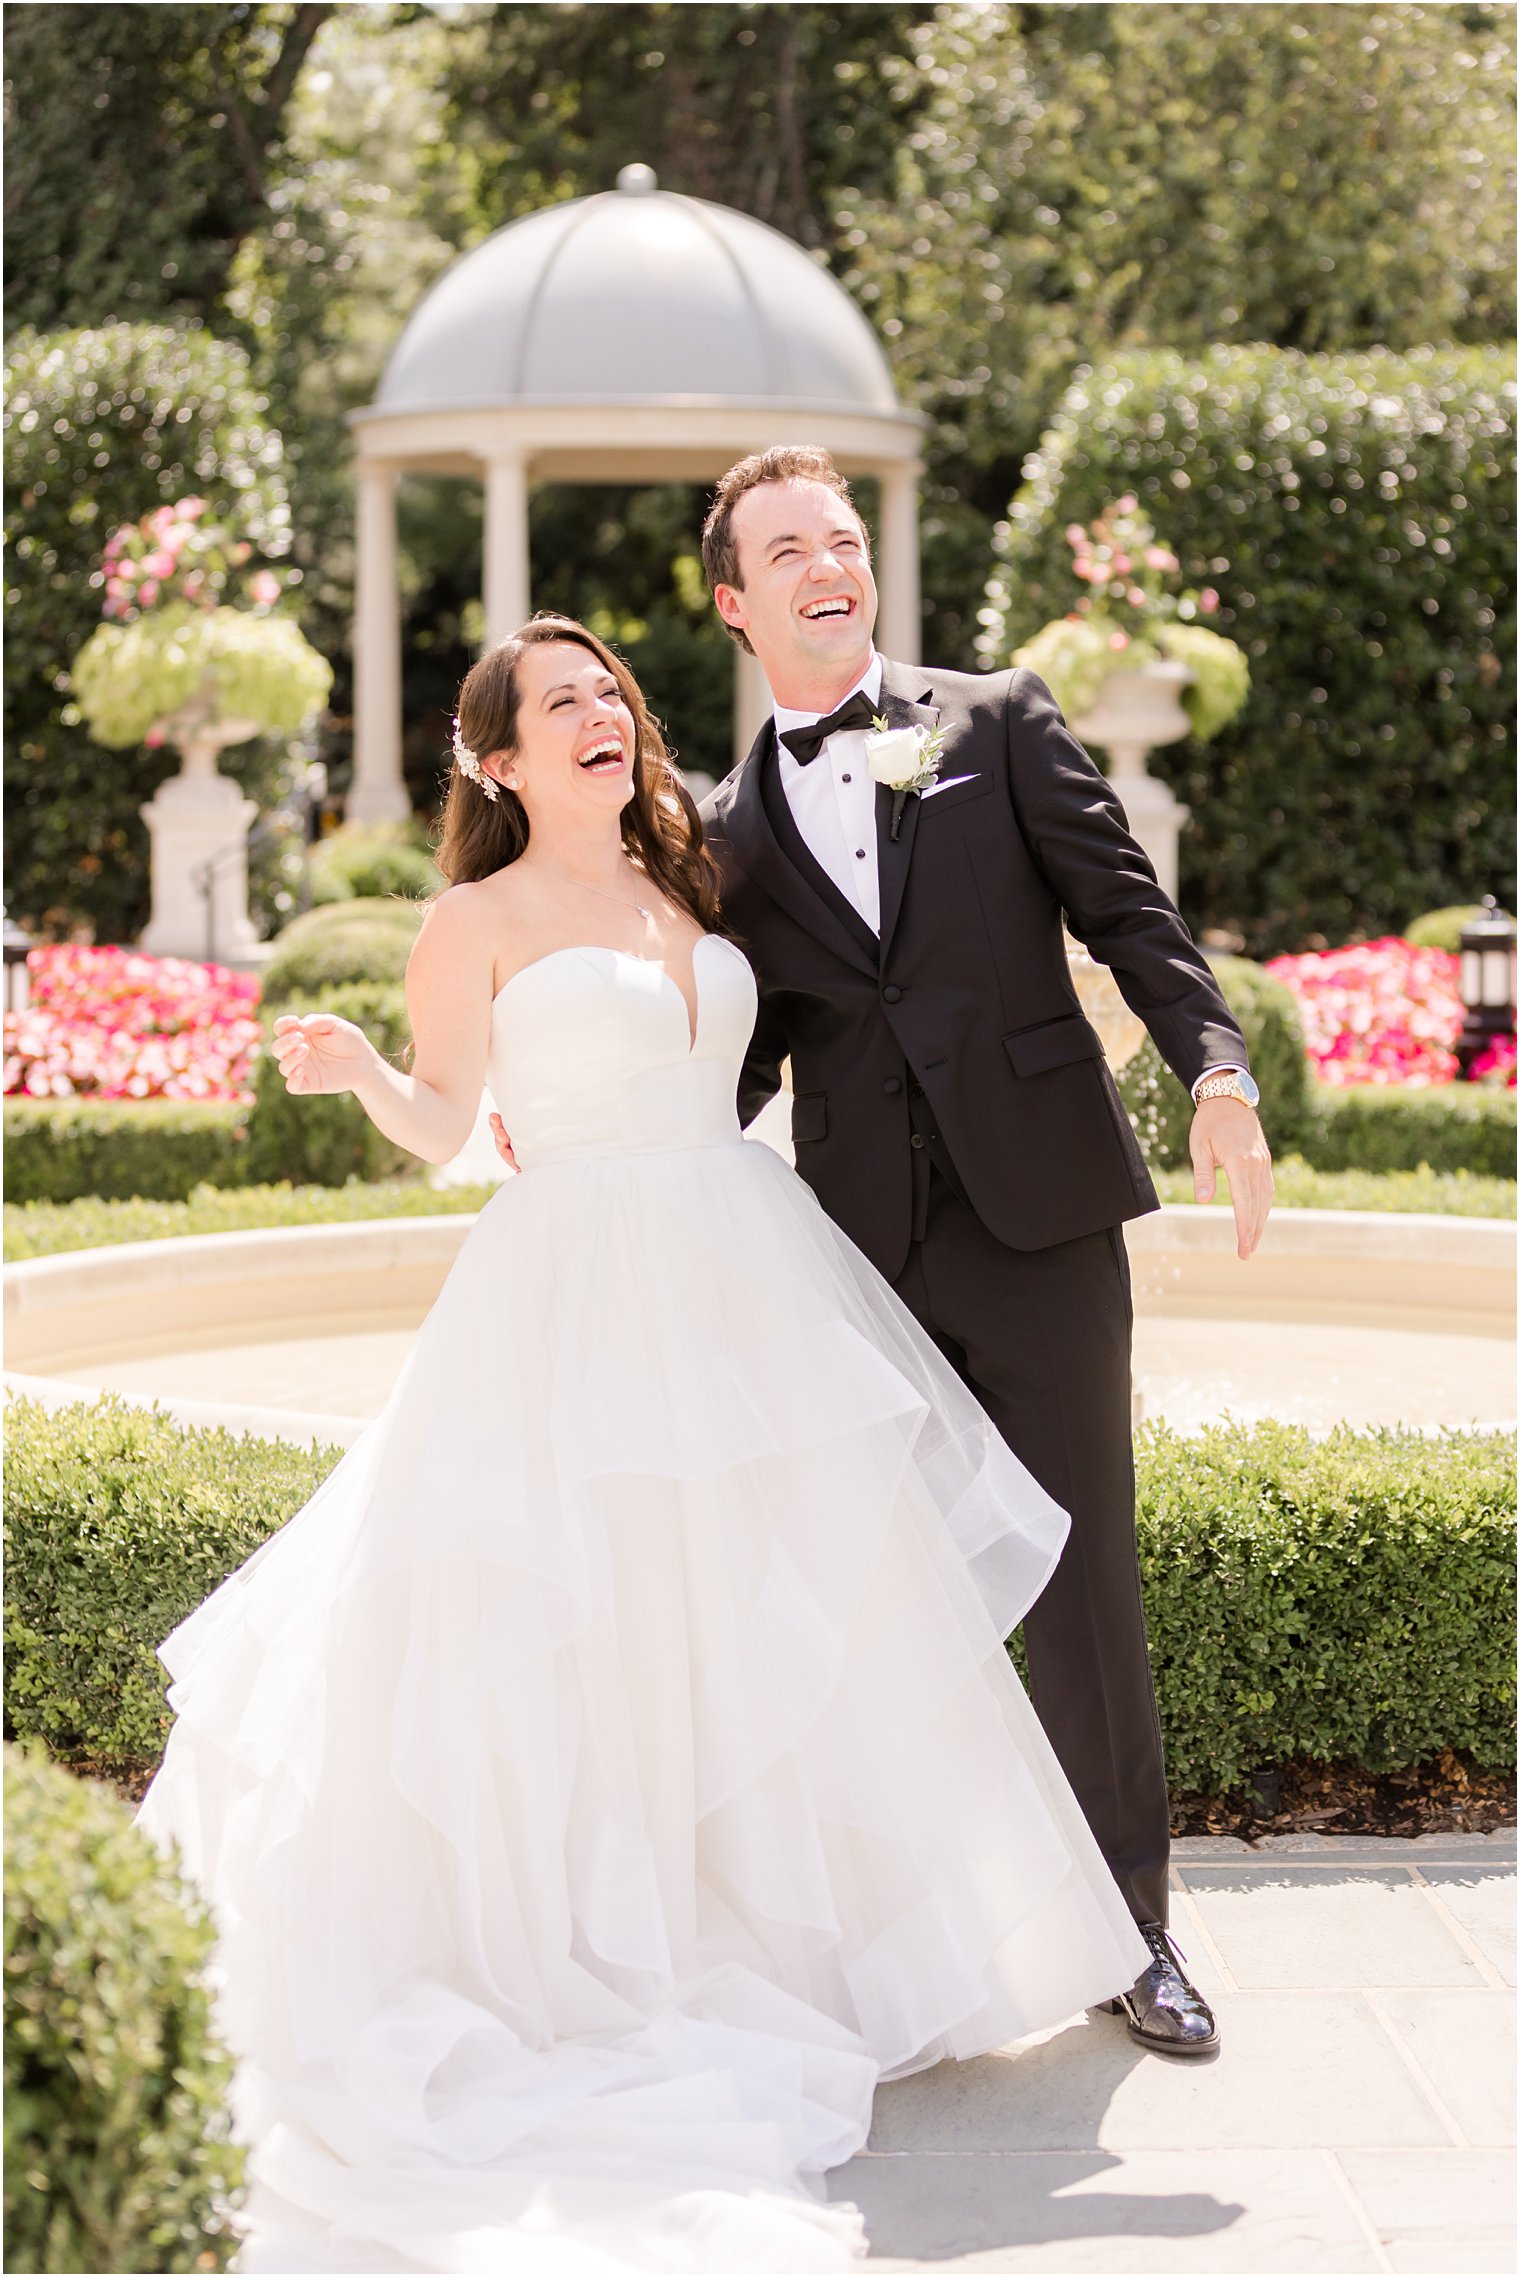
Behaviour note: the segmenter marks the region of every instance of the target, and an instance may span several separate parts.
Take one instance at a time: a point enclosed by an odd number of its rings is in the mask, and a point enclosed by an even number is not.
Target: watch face
[[[1235,1071],[1234,1079],[1247,1102],[1254,1107],[1259,1103],[1260,1095],[1259,1087],[1251,1076],[1243,1071]]]

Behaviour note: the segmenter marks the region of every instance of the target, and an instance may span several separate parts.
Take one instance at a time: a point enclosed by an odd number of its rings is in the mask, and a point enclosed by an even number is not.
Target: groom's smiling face
[[[742,583],[716,587],[715,602],[726,623],[745,631],[777,699],[807,708],[815,695],[827,696],[836,681],[846,689],[868,658],[878,605],[864,528],[852,508],[824,483],[803,479],[763,483],[744,493],[733,510],[732,535]]]

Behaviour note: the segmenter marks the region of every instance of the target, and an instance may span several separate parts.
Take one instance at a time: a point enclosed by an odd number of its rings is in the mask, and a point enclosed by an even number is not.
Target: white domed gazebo
[[[789,238],[734,210],[661,190],[648,166],[625,166],[614,190],[559,205],[504,227],[451,266],[420,302],[389,361],[374,404],[353,414],[358,482],[354,775],[346,812],[353,821],[401,820],[410,809],[401,771],[400,619],[396,569],[395,479],[407,471],[479,476],[485,490],[484,607],[487,641],[500,639],[531,613],[527,502],[532,482],[711,482],[737,457],[782,441],[824,445],[847,474],[876,476],[882,493],[877,565],[882,649],[909,663],[919,656],[917,485],[921,417],[901,408],[876,336],[845,292]],[[735,752],[744,751],[770,699],[757,665],[736,647]]]

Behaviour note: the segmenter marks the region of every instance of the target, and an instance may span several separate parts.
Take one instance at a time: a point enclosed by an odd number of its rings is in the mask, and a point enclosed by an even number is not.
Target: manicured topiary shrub
[[[1461,1082],[1427,1088],[1372,1085],[1347,1087],[1316,1086],[1309,1139],[1303,1151],[1315,1167],[1329,1171],[1354,1169],[1374,1172],[1428,1168],[1511,1179],[1516,1175],[1517,1111],[1514,1089]]]
[[[216,2035],[204,1973],[212,1948],[212,1923],[186,1883],[135,1828],[118,1798],[31,1754],[5,1750],[5,2267],[12,2272],[210,2272],[226,2267],[238,2242],[227,2223],[240,2185],[243,2154],[229,2139],[226,2101],[232,2066]]]
[[[124,1779],[157,1761],[170,1724],[156,1648],[172,1628],[317,1488],[338,1450],[314,1452],[212,1429],[184,1432],[163,1416],[107,1396],[50,1415],[32,1400],[10,1402],[5,1486],[6,1594],[5,1714],[8,1734],[41,1739],[53,1755]]]
[[[1260,1116],[1274,1155],[1302,1150],[1310,1128],[1311,1084],[1298,1010],[1291,992],[1248,959],[1214,954],[1208,961],[1245,1038],[1251,1069],[1262,1093]],[[1148,1035],[1117,1078],[1120,1094],[1136,1128],[1149,1165],[1160,1170],[1189,1166],[1188,1139],[1194,1108],[1189,1093],[1168,1068]]]
[[[422,1162],[382,1134],[351,1092],[303,1095],[289,1093],[276,1061],[267,1049],[255,1068],[255,1101],[250,1113],[247,1161],[249,1182],[264,1184],[287,1179],[296,1184],[341,1185],[351,1179],[373,1181],[406,1173],[421,1176]],[[289,995],[264,1008],[265,1034],[272,1041],[274,1017],[326,1010],[363,1028],[381,1055],[403,1069],[411,1040],[404,993],[400,985],[365,981]]]
[[[1022,641],[1075,604],[1066,525],[1090,522],[1108,502],[1132,491],[1180,562],[1185,583],[1216,587],[1222,605],[1210,622],[1247,650],[1252,682],[1246,709],[1206,747],[1191,739],[1152,752],[1148,764],[1192,809],[1180,846],[1180,904],[1193,927],[1237,927],[1255,957],[1400,930],[1410,913],[1479,899],[1514,868],[1514,371],[1509,345],[1317,354],[1249,345],[1127,352],[1077,374],[1011,505],[988,595],[983,660],[1002,667]]]
[[[1495,1767],[1514,1762],[1514,1434],[1424,1434],[1340,1429],[1321,1441],[1287,1425],[1220,1426],[1191,1438],[1145,1429],[1137,1441],[1142,1568],[1171,1777],[1178,1789],[1228,1788],[1259,1766],[1296,1753],[1393,1769],[1454,1746]],[[10,1715],[21,1732],[41,1732],[58,1749],[138,1775],[154,1765],[168,1724],[155,1646],[181,1618],[313,1493],[340,1450],[305,1450],[178,1427],[107,1397],[48,1416],[35,1402],[13,1402],[6,1484]]]
[[[284,928],[262,976],[262,1004],[287,1010],[291,999],[351,983],[401,983],[422,914],[422,906],[397,899],[364,899],[335,902],[313,909]]]
[[[367,826],[347,825],[325,837],[311,852],[310,873],[313,900],[319,904],[339,903],[355,896],[367,899],[396,895],[418,898],[439,892],[444,883],[416,824]]]
[[[1462,928],[1483,914],[1481,904],[1468,903],[1430,911],[1418,916],[1403,928],[1404,937],[1416,946],[1439,949],[1452,953],[1458,953]]]
[[[64,1202],[82,1196],[182,1200],[201,1182],[226,1187],[244,1182],[249,1109],[236,1104],[162,1101],[17,1098],[4,1102],[5,1193],[10,1202]]]

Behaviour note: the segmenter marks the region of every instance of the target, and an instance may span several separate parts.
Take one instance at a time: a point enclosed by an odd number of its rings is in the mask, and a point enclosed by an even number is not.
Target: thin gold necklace
[[[622,897],[591,886],[582,881],[555,871],[525,855],[520,858],[525,865],[538,869],[541,873],[612,901],[625,908],[631,906],[645,922],[652,922],[652,912],[635,896],[631,904]]]

